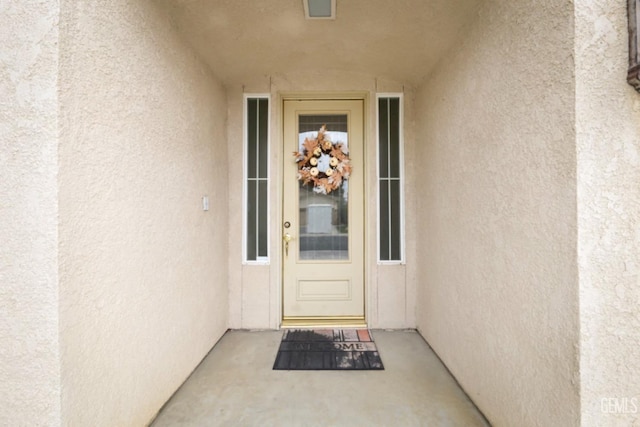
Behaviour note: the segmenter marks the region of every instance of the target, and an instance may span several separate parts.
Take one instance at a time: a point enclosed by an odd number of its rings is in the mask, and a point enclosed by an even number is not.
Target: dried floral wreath
[[[340,142],[333,143],[326,133],[326,126],[323,125],[315,138],[306,138],[304,142],[302,152],[294,152],[293,154],[298,164],[298,179],[305,185],[312,184],[316,193],[329,194],[331,191],[339,189],[342,183],[349,178],[351,171],[350,161],[347,148],[344,143]]]

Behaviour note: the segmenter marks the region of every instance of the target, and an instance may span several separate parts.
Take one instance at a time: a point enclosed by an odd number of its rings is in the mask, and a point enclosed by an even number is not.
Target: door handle
[[[293,240],[293,238],[289,233],[285,233],[283,236],[283,240],[285,244],[285,255],[288,256],[288,254],[289,242]]]

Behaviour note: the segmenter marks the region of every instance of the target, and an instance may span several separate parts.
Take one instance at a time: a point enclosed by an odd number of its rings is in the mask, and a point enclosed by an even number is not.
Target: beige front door
[[[284,105],[284,188],[282,234],[283,242],[283,325],[328,324],[364,324],[364,209],[363,100],[285,100]],[[324,146],[314,154],[306,148],[319,143]],[[323,141],[319,134],[323,125],[326,130]],[[301,182],[306,178],[311,180],[306,184]],[[297,159],[292,153],[302,154]]]

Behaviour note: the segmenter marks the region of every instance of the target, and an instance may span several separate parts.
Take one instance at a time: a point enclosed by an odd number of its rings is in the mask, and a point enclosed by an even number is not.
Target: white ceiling
[[[343,71],[347,70],[414,84],[424,78],[443,55],[449,53],[464,36],[465,30],[473,20],[480,0],[337,0],[337,20],[305,20],[302,0],[156,0],[168,9],[172,23],[225,84],[242,83],[244,79],[316,68]]]

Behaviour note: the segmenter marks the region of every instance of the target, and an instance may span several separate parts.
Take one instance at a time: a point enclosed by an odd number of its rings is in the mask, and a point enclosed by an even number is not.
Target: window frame
[[[376,203],[377,227],[376,231],[377,245],[377,263],[380,265],[402,265],[406,264],[405,214],[405,173],[404,150],[404,93],[377,93],[376,96],[376,189]],[[398,99],[399,106],[398,117],[398,138],[399,174],[400,222],[400,258],[385,260],[381,259],[381,205],[381,182],[382,180],[380,166],[380,145],[381,141],[380,128],[380,99]]]
[[[242,261],[243,265],[269,265],[271,253],[271,235],[270,228],[271,222],[270,211],[271,199],[270,195],[271,189],[271,166],[270,162],[271,140],[271,112],[272,108],[271,95],[267,93],[245,93],[243,96],[243,118],[242,122],[243,130],[243,154],[242,158],[243,166],[243,179],[242,183],[243,187],[242,205]],[[266,241],[267,255],[262,257],[256,255],[256,260],[248,259],[248,201],[249,191],[248,187],[249,175],[248,163],[249,153],[248,145],[249,131],[248,120],[250,100],[267,100],[267,122],[266,137],[267,150],[266,154],[267,158],[267,165],[266,178],[260,178],[256,176],[258,180],[263,179],[266,183],[267,190],[266,199]],[[257,229],[256,233],[258,236],[259,232]]]

